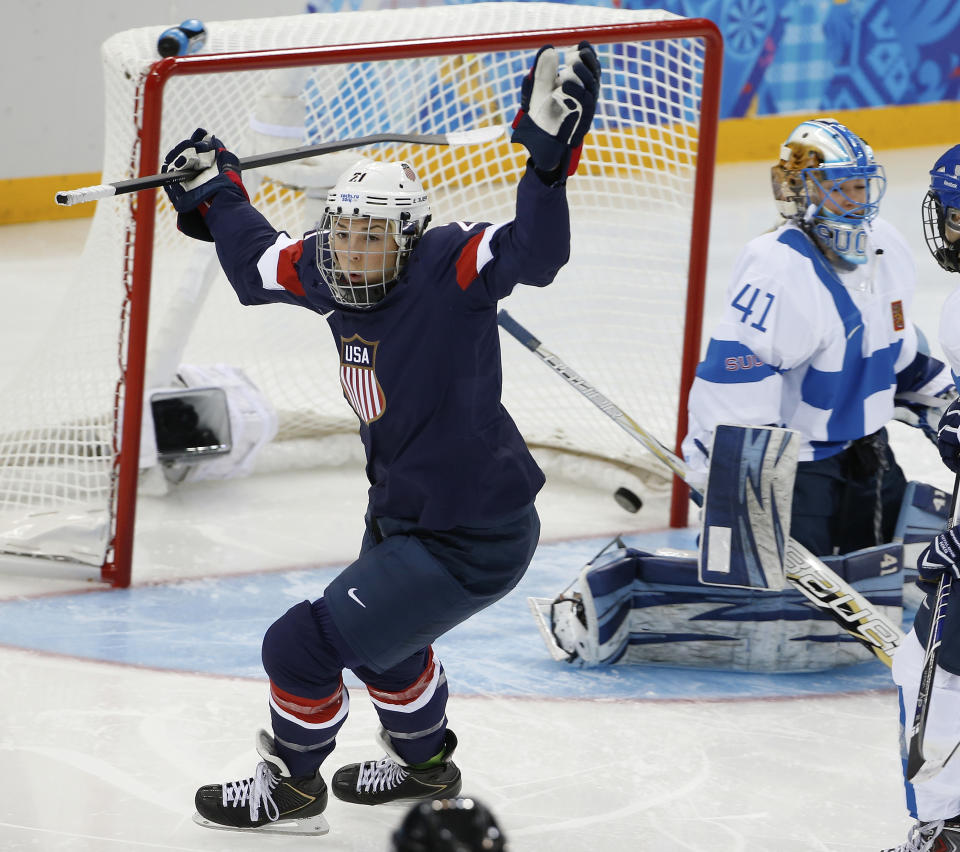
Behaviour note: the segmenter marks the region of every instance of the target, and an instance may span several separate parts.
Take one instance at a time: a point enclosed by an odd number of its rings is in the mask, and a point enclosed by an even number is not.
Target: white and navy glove
[[[202,128],[198,128],[189,139],[181,142],[168,152],[161,169],[162,173],[199,170],[199,174],[186,180],[164,184],[164,189],[178,214],[178,227],[184,234],[200,240],[214,241],[203,219],[213,195],[224,189],[242,192],[244,198],[248,197],[241,179],[241,170],[238,158],[226,148],[220,140]]]
[[[936,440],[939,453],[945,465],[955,473],[960,472],[960,438],[957,431],[960,430],[960,399],[953,401],[946,409],[939,421]]]
[[[943,574],[948,573],[960,579],[960,527],[955,526],[935,537],[919,557],[917,565],[919,582],[934,585],[938,585]]]
[[[569,51],[565,57],[566,67],[560,72],[558,53],[551,45],[544,46],[537,54],[530,72],[524,79],[521,88],[521,107],[513,122],[512,142],[522,144],[527,148],[534,168],[546,183],[557,183],[576,171],[584,138],[592,123],[599,91],[601,72],[599,61],[593,47],[584,40],[575,51]]]

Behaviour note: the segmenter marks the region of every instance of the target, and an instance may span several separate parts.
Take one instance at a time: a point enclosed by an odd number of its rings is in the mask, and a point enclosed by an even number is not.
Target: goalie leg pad
[[[603,551],[582,569],[578,581],[579,592],[559,596],[551,605],[551,629],[555,642],[567,653],[569,662],[582,666],[616,663],[626,649],[630,633],[629,619],[636,573],[636,551],[622,546],[617,546]]]
[[[573,592],[562,595],[552,605],[552,637],[574,665],[653,664],[759,672],[818,671],[873,659],[873,655],[793,588],[781,590],[727,588],[699,583],[696,558],[656,555],[620,546],[599,556],[581,570]],[[846,580],[884,615],[898,624],[902,616],[902,546],[892,543],[826,559],[831,569]]]
[[[818,671],[874,659],[872,654],[842,631],[832,619],[812,606],[802,594],[792,588],[777,591],[704,586],[697,581],[694,561],[645,554],[638,559],[638,578],[634,593],[629,645],[621,663],[651,663],[757,672],[789,672]],[[824,560],[827,564],[888,617],[898,623],[901,617],[902,567],[899,545],[887,545]]]

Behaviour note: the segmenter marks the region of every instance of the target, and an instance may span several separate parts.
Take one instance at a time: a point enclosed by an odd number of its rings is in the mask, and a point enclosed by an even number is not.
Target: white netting
[[[604,71],[602,97],[578,174],[568,182],[573,225],[572,259],[548,289],[521,288],[503,305],[556,353],[664,442],[672,444],[676,430],[705,46],[699,38],[597,44]],[[115,414],[124,398],[121,370],[130,278],[134,195],[100,201],[84,254],[54,334],[33,355],[28,372],[6,385],[0,425],[0,551],[59,556],[99,564],[107,544],[114,482]],[[214,133],[240,156],[307,143],[384,132],[435,133],[511,122],[518,105],[520,83],[536,50],[508,50],[279,70],[255,70],[173,77],[164,89],[161,154],[201,125]],[[338,388],[338,354],[324,322],[311,312],[280,306],[241,308],[209,248],[179,235],[167,197],[158,191],[146,386],[168,385],[179,363],[239,365],[270,399],[281,419],[275,456],[303,464],[341,461],[345,434],[356,432],[356,419]],[[251,172],[244,176],[255,203],[275,226],[298,236],[317,219],[318,203],[338,172],[361,156],[411,161],[430,193],[435,222],[510,219],[524,152],[503,141],[464,148],[382,145]],[[207,53],[217,53],[651,21],[673,18],[668,13],[533,3],[496,3],[208,23]],[[512,339],[504,335],[504,402],[532,445],[570,451],[583,458],[602,457],[643,478],[650,465],[647,453]],[[103,181],[128,179],[139,173],[139,101],[143,76],[156,58],[157,27],[119,33],[103,44],[107,109]],[[65,518],[103,535],[46,535]]]

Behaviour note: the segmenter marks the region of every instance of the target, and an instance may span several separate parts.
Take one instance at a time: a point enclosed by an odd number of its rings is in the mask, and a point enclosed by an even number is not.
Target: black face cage
[[[944,270],[951,272],[960,272],[960,241],[951,242],[946,239],[945,227],[946,219],[946,210],[934,192],[928,191],[922,203],[922,217],[925,241],[930,252]]]

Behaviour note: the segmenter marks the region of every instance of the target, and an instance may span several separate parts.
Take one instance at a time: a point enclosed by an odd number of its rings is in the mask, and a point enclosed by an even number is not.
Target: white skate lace
[[[258,764],[252,778],[230,782],[226,782],[222,785],[223,795],[222,802],[225,807],[229,805],[236,807],[249,803],[251,821],[257,822],[262,801],[265,813],[269,820],[276,821],[279,816],[279,810],[271,795],[272,791],[277,785],[279,780],[267,762],[263,761]]]
[[[910,829],[906,843],[885,852],[932,852],[936,840],[943,828],[944,820],[914,824]]]
[[[389,790],[401,784],[410,773],[388,756],[385,756],[378,761],[365,762],[361,764],[356,787],[357,791],[370,792]]]

